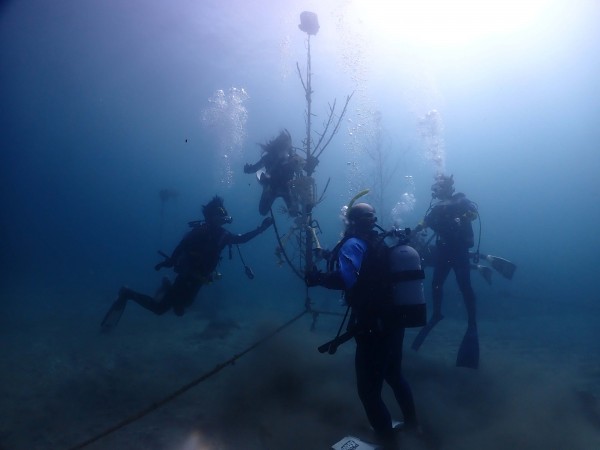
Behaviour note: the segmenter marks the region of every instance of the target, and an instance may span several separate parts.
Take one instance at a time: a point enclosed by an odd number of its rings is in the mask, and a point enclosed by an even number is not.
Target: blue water
[[[276,326],[304,307],[305,286],[272,255],[277,242],[271,230],[241,248],[257,277],[247,281],[237,255],[222,254],[222,280],[202,291],[193,316],[156,318],[136,307],[128,307],[116,338],[97,335],[99,321],[123,283],[152,294],[163,274],[151,269],[160,259],[156,250],[171,251],[187,229],[187,221],[201,219],[201,206],[218,193],[235,219],[228,229],[241,233],[255,228],[263,218],[257,213],[261,187],[241,167],[259,158],[260,146],[286,128],[299,148],[305,135],[305,99],[295,64],[306,75],[306,35],[296,28],[301,10],[317,11],[322,29],[311,39],[314,127],[319,132],[334,99],[339,113],[346,96],[354,92],[340,130],[323,154],[315,175],[319,191],[332,179],[322,202],[315,210],[324,246],[334,246],[341,230],[339,210],[358,191],[369,188],[383,225],[415,226],[429,206],[432,177],[439,171],[454,175],[457,188],[480,206],[481,251],[508,258],[519,266],[512,281],[495,273],[491,287],[473,274],[479,309],[482,356],[481,373],[458,374],[452,365],[456,344],[444,338],[460,339],[464,312],[453,280],[447,281],[447,313],[451,326],[405,363],[420,411],[436,437],[434,448],[529,448],[598,448],[600,412],[598,304],[600,153],[600,6],[592,0],[541,0],[507,15],[512,28],[495,32],[492,25],[478,29],[472,22],[443,29],[440,21],[421,28],[408,18],[412,2],[373,2],[366,9],[359,0],[299,1],[89,1],[19,0],[0,4],[0,248],[2,348],[2,417],[13,417],[0,427],[0,448],[66,448],[119,420],[209,367],[191,354],[184,338],[165,342],[175,329],[196,332],[206,324],[202,307],[240,322],[231,335],[253,330],[271,316]],[[266,425],[234,413],[218,416],[237,425],[233,434],[253,436],[249,429],[264,427],[266,436],[246,448],[279,448],[287,428],[299,418],[278,405],[261,409]],[[206,430],[207,409],[195,403],[196,418],[162,419],[165,430],[136,430],[150,448],[180,448],[188,429]],[[297,448],[325,448],[351,429],[345,424],[317,429],[307,417],[327,415],[322,405],[285,397],[282,403],[302,402],[302,417],[312,424],[293,432]],[[146,385],[128,408],[114,411],[97,400],[112,394],[122,406],[132,400],[108,381],[124,377],[135,385],[138,367],[157,372],[172,384]],[[469,404],[459,393],[490,387],[498,397],[519,399],[537,382],[538,389],[526,404],[487,414],[500,402],[496,396],[481,395],[482,404]],[[320,370],[319,384],[343,365],[351,377],[351,354],[344,361],[294,360],[294,371]],[[381,201],[374,195],[379,179],[373,163],[377,139],[385,161],[385,194]],[[155,368],[172,352],[188,362],[183,374]],[[218,339],[213,362],[227,358],[258,333],[233,345]],[[235,375],[224,375],[210,405],[228,404],[228,382],[239,383]],[[94,448],[130,448],[136,438],[125,432]],[[444,409],[465,411],[454,426],[439,426]],[[479,8],[459,8],[447,20],[474,17]],[[558,420],[568,423],[560,436],[541,437]],[[423,120],[437,110],[434,131],[423,136]],[[68,390],[74,378],[84,387],[90,378],[94,393]],[[314,297],[335,309],[337,297],[320,291]],[[436,2],[430,2],[430,19],[450,14]],[[319,324],[325,338],[336,332],[336,320]],[[218,431],[224,424],[215,419],[212,442],[229,442]],[[164,344],[155,360],[145,338]],[[173,189],[178,195],[161,204],[160,189]],[[111,360],[111,346],[118,342],[121,365]],[[315,347],[298,341],[294,351],[311,353]],[[350,423],[366,422],[359,405]],[[295,328],[295,334],[310,334],[308,321]],[[355,402],[351,378],[344,393]],[[473,430],[473,417],[487,417]],[[283,233],[291,225],[279,215]],[[270,387],[249,384],[243,391]],[[438,399],[433,386],[445,386]]]

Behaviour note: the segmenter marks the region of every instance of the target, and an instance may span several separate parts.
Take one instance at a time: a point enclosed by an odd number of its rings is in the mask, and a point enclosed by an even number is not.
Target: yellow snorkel
[[[369,189],[365,189],[356,194],[350,201],[347,206],[348,209],[351,208],[356,201],[357,200],[362,197],[368,194],[370,191]]]

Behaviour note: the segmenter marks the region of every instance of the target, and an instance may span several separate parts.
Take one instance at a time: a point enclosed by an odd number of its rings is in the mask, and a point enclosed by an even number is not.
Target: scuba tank
[[[421,267],[421,257],[415,249],[403,242],[401,243],[391,248],[389,256],[389,264],[391,287],[391,312],[395,322],[405,327],[420,327],[425,325],[427,321],[426,314],[426,304],[424,294],[423,285],[424,273]]]

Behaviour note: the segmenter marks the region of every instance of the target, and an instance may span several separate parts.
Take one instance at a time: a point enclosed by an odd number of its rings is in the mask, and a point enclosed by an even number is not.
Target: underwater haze
[[[315,348],[336,335],[339,316],[306,314],[251,351],[244,351],[305,310],[307,295],[317,308],[343,315],[337,292],[305,288],[304,282],[274,253],[278,243],[273,227],[241,247],[242,256],[224,249],[218,269],[223,277],[204,287],[185,316],[156,316],[131,303],[113,332],[100,333],[100,322],[123,285],[152,295],[170,270],[155,271],[159,250],[170,254],[194,220],[202,220],[202,207],[215,195],[222,196],[233,222],[225,228],[236,234],[255,229],[264,220],[257,210],[262,188],[254,175],[243,174],[244,164],[258,161],[262,145],[287,128],[295,147],[302,148],[305,137],[307,35],[298,28],[302,10],[317,13],[321,29],[310,38],[313,130],[319,134],[335,101],[336,118],[351,95],[339,129],[322,155],[314,176],[321,201],[314,209],[321,245],[332,249],[343,231],[340,209],[365,188],[382,227],[415,227],[429,209],[435,174],[453,175],[456,189],[478,204],[480,219],[473,225],[482,252],[508,259],[518,267],[511,280],[494,271],[491,285],[473,271],[472,280],[477,299],[481,360],[478,371],[455,367],[455,357],[466,323],[463,302],[453,276],[445,283],[444,319],[417,353],[409,348],[417,330],[407,329],[403,367],[412,388],[424,437],[403,437],[404,449],[600,449],[600,307],[598,290],[600,270],[600,180],[600,3],[594,0],[319,0],[200,0],[8,0],[0,3],[0,274],[0,361],[0,449],[146,449],[151,450],[326,449],[347,434],[369,436],[369,426],[355,389],[352,341],[332,356],[319,354]],[[242,352],[241,358],[180,396],[90,444],[74,447],[131,417]],[[272,207],[280,234],[295,226],[281,211],[281,198]],[[426,269],[425,292],[430,306],[431,269]],[[389,391],[385,393],[393,415],[402,419]],[[244,263],[253,268],[254,280],[244,276]]]

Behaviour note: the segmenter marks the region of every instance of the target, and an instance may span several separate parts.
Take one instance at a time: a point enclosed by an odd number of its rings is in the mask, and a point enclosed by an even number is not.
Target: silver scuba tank
[[[426,304],[424,294],[423,284],[424,274],[421,267],[421,258],[417,251],[409,245],[401,244],[391,248],[389,259],[392,288],[392,303],[393,313],[403,327],[419,327],[426,325]]]

